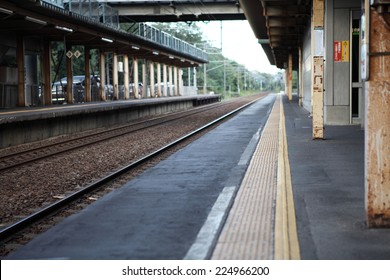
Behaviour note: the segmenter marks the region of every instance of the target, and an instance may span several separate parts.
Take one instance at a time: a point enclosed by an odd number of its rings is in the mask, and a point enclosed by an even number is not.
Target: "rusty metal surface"
[[[367,118],[366,141],[366,212],[368,225],[371,227],[390,227],[390,121],[390,112],[389,108],[390,104],[390,56],[386,55],[379,55],[370,57],[370,79],[367,85],[366,93],[367,101]],[[380,16],[375,11],[371,11],[370,50],[373,53],[382,53],[390,51],[390,29],[386,26],[385,21],[390,22],[390,15]]]

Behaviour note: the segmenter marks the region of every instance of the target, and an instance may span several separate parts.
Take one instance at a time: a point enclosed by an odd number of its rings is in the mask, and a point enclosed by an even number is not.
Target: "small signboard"
[[[344,62],[349,62],[349,54],[350,52],[349,41],[342,41],[342,46],[341,57],[341,61]]]
[[[341,42],[339,41],[335,41],[334,44],[334,61],[337,62],[341,62]]]

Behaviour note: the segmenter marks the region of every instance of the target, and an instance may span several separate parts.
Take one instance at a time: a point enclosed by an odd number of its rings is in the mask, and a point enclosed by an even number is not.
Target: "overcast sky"
[[[235,20],[233,21],[222,21],[222,43],[223,55],[244,65],[250,70],[257,70],[261,72],[273,74],[281,70],[273,66],[271,66],[260,44],[258,44],[257,40],[249,24],[246,20]],[[199,25],[203,30],[208,40],[216,47],[220,48],[221,28],[221,21],[211,21],[207,23],[199,23]]]

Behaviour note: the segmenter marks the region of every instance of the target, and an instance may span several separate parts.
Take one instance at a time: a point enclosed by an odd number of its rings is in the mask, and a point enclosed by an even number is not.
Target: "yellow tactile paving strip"
[[[288,156],[288,151],[283,104],[281,101],[280,106],[279,144],[278,161],[277,187],[275,221],[275,250],[274,259],[300,259],[300,252],[297,231],[296,225],[295,210],[292,187],[290,168]]]
[[[278,140],[279,132],[280,106],[280,99],[278,96],[263,132],[238,192],[223,229],[220,235],[211,259],[237,259],[241,260],[250,259],[274,259],[274,211],[277,181]]]

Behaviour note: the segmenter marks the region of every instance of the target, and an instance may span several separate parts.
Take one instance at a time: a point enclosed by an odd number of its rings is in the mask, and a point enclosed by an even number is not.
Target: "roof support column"
[[[163,96],[166,97],[167,95],[167,65],[165,64],[163,64]]]
[[[289,52],[288,65],[287,83],[288,86],[287,91],[288,96],[288,100],[291,101],[292,99],[292,53],[291,51]]]
[[[380,15],[374,10],[370,9],[367,2],[365,14],[370,13],[370,19],[369,36],[368,50],[372,54],[368,65],[369,69],[369,80],[365,83],[366,107],[365,152],[365,175],[366,207],[367,223],[369,227],[390,227],[390,159],[389,155],[390,139],[390,58],[390,29],[384,22],[390,22],[390,13],[385,13]]]
[[[22,35],[19,35],[17,39],[17,55],[18,79],[18,106],[22,107],[26,107],[25,86],[25,48],[24,39]]]
[[[84,53],[85,61],[85,87],[84,91],[85,99],[86,102],[91,102],[91,83],[90,64],[90,50],[88,47],[84,47],[84,49],[85,55]]]
[[[178,84],[178,69],[175,65],[173,69],[174,73],[174,96],[178,96],[179,91],[178,90],[179,85]]]
[[[161,64],[159,63],[157,63],[157,86],[158,84],[157,89],[157,97],[161,97]]]
[[[68,104],[72,104],[74,103],[73,98],[73,82],[72,63],[72,56],[68,57],[67,55],[66,57],[66,67],[67,77],[66,96],[66,101]],[[68,44],[66,44],[66,49],[65,53],[68,53],[68,51],[71,51],[71,46]]]
[[[147,97],[148,95],[148,88],[146,78],[146,59],[143,59],[142,62],[142,81],[143,87],[144,85],[143,92],[141,94],[141,98],[143,97]]]
[[[101,49],[100,52],[100,64],[99,62],[100,70],[100,97],[102,101],[104,101],[106,100],[105,87],[105,54]]]
[[[125,100],[128,100],[129,98],[129,61],[128,56],[126,53],[124,56],[124,96]]]
[[[119,100],[119,96],[118,79],[118,56],[116,52],[114,52],[113,55],[113,66],[112,64],[113,78],[114,96],[114,100]]]
[[[168,69],[169,81],[169,85],[168,96],[172,96],[173,94],[173,86],[172,71],[172,67],[174,66],[170,65],[169,65]]]
[[[51,87],[50,70],[51,70],[50,63],[50,52],[51,54],[50,41],[46,39],[45,39],[43,43],[44,44],[43,57],[43,78],[44,88],[43,86],[44,94],[44,105],[51,105],[52,101]]]
[[[311,51],[313,59],[312,76],[312,106],[313,128],[313,139],[324,139],[324,85],[324,45],[323,41],[324,31],[324,0],[313,0],[312,30],[312,44]]]
[[[149,78],[150,84],[150,97],[155,97],[154,82],[154,62],[152,61],[151,60],[149,65],[150,71],[150,80]]]
[[[183,69],[181,68],[178,69],[179,75],[179,82],[178,95],[181,96],[183,95],[183,90],[184,86],[183,81]]]
[[[135,57],[133,59],[133,68],[134,74],[133,72],[134,77],[134,81],[133,90],[135,100],[140,98],[139,80],[138,71],[138,59],[139,58]]]
[[[300,46],[299,49],[299,68],[298,79],[298,83],[299,91],[298,89],[299,102],[299,106],[302,107],[303,105],[303,85],[304,87],[303,78],[303,67],[302,60],[303,62],[302,55],[303,55],[302,50],[302,46]]]

